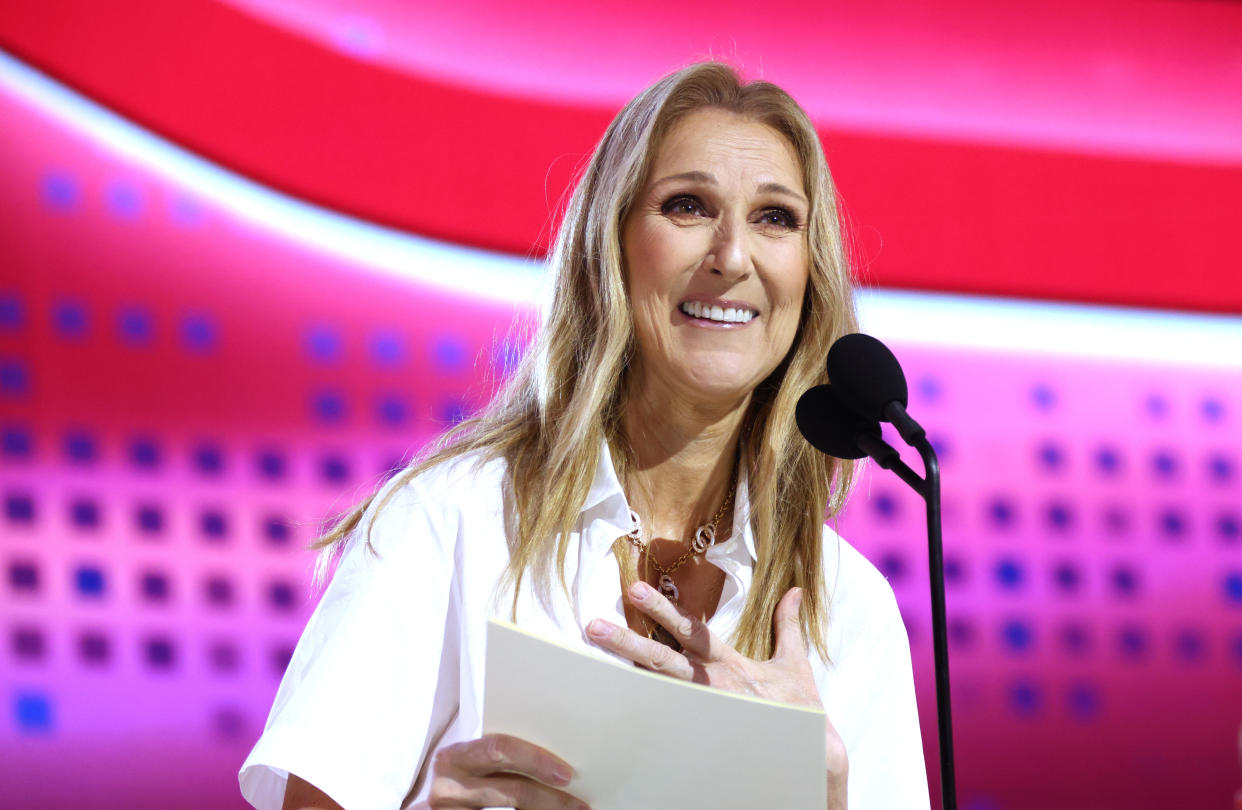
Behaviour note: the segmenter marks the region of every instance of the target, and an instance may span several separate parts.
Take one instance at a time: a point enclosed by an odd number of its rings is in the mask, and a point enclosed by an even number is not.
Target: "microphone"
[[[843,403],[832,385],[825,384],[812,387],[800,397],[796,407],[795,416],[799,430],[811,445],[822,452],[835,457],[854,460],[870,455],[884,469],[892,469],[896,463],[900,463],[898,452],[883,440],[879,421],[862,416],[851,410]]]
[[[842,400],[856,412],[874,420],[891,422],[908,444],[917,446],[925,436],[925,430],[906,413],[908,402],[908,387],[903,371],[895,356],[882,342],[866,334],[855,333],[843,336],[834,343],[827,356],[827,371]]]
[[[877,339],[860,333],[844,335],[833,344],[826,359],[830,384],[816,386],[804,393],[798,402],[795,417],[801,434],[818,450],[843,459],[858,459],[867,454],[883,468],[892,470],[924,499],[926,508],[934,654],[940,752],[942,803],[943,810],[956,810],[955,770],[953,753],[940,511],[940,478],[938,460],[923,428],[907,414],[908,388],[902,368],[893,353]],[[891,422],[904,440],[918,451],[924,463],[924,477],[915,473],[881,437],[881,421]]]
[[[879,422],[862,417],[847,408],[841,401],[833,386],[825,384],[816,386],[805,392],[798,401],[795,414],[798,427],[803,436],[818,450],[832,456],[845,459],[858,459],[868,454],[858,447],[857,439],[860,434],[872,435],[879,438],[881,433]]]

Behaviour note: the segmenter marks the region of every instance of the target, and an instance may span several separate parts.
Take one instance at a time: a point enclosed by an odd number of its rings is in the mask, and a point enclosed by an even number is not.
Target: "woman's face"
[[[771,127],[720,109],[707,108],[689,114],[673,126],[656,153],[647,184],[641,189],[623,225],[622,242],[638,348],[636,381],[640,386],[659,385],[692,402],[724,404],[746,396],[775,369],[789,351],[798,323],[809,272],[806,230],[809,208],[799,160],[791,144]]]

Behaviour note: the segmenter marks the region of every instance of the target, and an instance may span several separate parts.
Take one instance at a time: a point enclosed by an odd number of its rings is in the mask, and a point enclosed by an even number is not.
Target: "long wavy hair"
[[[818,136],[808,116],[786,92],[766,81],[743,82],[733,67],[709,61],[683,68],[641,91],[610,123],[570,198],[549,259],[554,288],[543,326],[517,369],[485,410],[451,430],[429,456],[399,473],[398,487],[436,464],[474,452],[480,461],[500,458],[506,462],[505,491],[510,557],[502,584],[511,588],[514,613],[520,589],[528,582],[544,604],[557,584],[570,596],[564,572],[570,537],[592,482],[603,443],[607,441],[622,481],[632,461],[621,427],[628,370],[636,347],[621,244],[622,226],[667,131],[688,113],[705,108],[723,109],[767,125],[785,137],[798,154],[810,207],[807,227],[809,278],[792,347],[777,369],[755,389],[745,421],[740,456],[747,465],[751,523],[757,558],[753,581],[732,644],[752,658],[769,658],[774,648],[772,619],[778,599],[794,585],[804,589],[801,620],[806,637],[824,658],[829,596],[822,572],[823,520],[841,509],[854,467],[815,451],[797,432],[794,415],[797,399],[809,387],[827,381],[824,360],[833,341],[856,328],[852,289],[838,218],[836,194]],[[330,566],[375,499],[373,494],[314,543]],[[614,545],[626,584],[637,578],[635,555],[622,537]]]

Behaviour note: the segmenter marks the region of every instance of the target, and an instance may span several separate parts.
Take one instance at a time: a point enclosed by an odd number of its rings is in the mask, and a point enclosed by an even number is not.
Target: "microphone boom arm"
[[[821,429],[802,430],[815,447],[842,458],[858,458],[865,453],[883,468],[891,470],[925,500],[926,512],[939,741],[942,806],[945,810],[956,810],[955,772],[952,739],[941,520],[940,471],[937,456],[922,427],[906,411],[908,388],[901,366],[894,354],[881,342],[868,334],[854,333],[838,337],[827,354],[826,369],[830,383],[812,389],[828,392],[807,398],[806,417],[819,405],[821,418],[834,420],[835,430]],[[903,440],[921,455],[925,475],[919,476],[899,458],[897,451],[882,440],[880,422],[891,422]]]
[[[860,434],[856,440],[858,447],[885,469],[891,470],[925,500],[928,541],[935,679],[936,685],[942,802],[943,810],[956,810],[955,770],[953,753],[945,598],[943,575],[943,560],[939,463],[934,449],[921,426],[910,417],[901,403],[894,401],[884,408],[884,414],[907,442],[919,452],[924,465],[924,476],[920,477],[898,457],[897,451],[880,438],[869,434]]]
[[[891,470],[920,495],[925,498],[926,481],[900,459],[897,451],[885,442],[882,438],[866,433],[861,433],[854,439],[859,449],[863,451],[883,469]]]

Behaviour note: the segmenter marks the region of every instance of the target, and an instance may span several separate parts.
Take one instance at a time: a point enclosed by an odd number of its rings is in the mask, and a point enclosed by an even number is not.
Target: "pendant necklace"
[[[657,587],[661,594],[671,602],[677,605],[680,593],[672,575],[694,556],[704,554],[716,541],[717,527],[733,501],[737,480],[737,466],[735,462],[730,483],[720,507],[711,521],[698,527],[686,550],[672,564],[664,565],[652,554],[650,544],[643,541],[643,528],[640,516],[631,507],[630,512],[633,527],[626,537],[639,551],[639,569],[645,572],[648,566],[654,568],[659,575]],[[669,632],[657,623],[648,633],[648,637],[680,650],[680,646]]]

